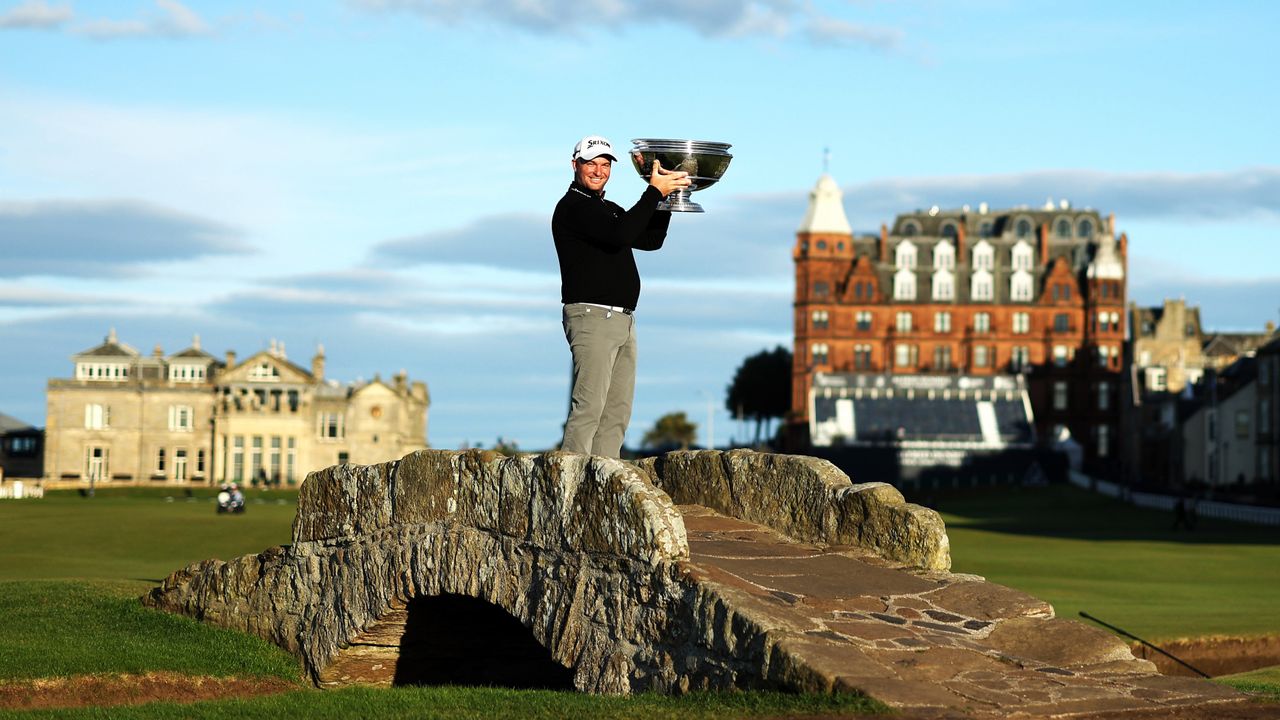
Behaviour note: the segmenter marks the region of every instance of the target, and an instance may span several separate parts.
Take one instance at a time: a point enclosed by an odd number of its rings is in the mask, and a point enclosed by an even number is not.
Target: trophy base
[[[683,189],[672,192],[666,199],[659,202],[656,209],[660,210],[674,212],[705,213],[703,207],[690,199],[690,191]]]

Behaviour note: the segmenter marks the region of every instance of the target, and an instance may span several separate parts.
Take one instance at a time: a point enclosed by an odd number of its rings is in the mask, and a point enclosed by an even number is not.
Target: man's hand
[[[675,171],[663,169],[659,161],[654,159],[652,172],[649,180],[649,184],[659,190],[664,198],[676,190],[689,187],[691,182],[686,171]]]

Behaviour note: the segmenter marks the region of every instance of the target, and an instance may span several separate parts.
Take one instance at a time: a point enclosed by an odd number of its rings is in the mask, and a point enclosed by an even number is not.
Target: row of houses
[[[1134,485],[1243,486],[1274,483],[1280,476],[1280,338],[1271,322],[1261,333],[1211,333],[1201,329],[1199,310],[1180,300],[1168,300],[1160,308],[1133,308],[1134,329],[1131,373],[1129,467]]]
[[[202,349],[197,335],[190,347],[169,355],[159,347],[146,356],[118,338],[113,329],[100,344],[72,356],[72,376],[48,380],[46,426],[43,431],[9,419],[0,424],[0,465],[10,475],[71,482],[295,483],[312,470],[336,464],[385,462],[426,446],[429,395],[425,383],[411,381],[403,370],[385,382],[378,374],[370,381],[342,383],[325,376],[325,353],[321,346],[305,368],[289,360],[283,344],[273,341],[268,348],[241,360],[230,350],[220,359]]]

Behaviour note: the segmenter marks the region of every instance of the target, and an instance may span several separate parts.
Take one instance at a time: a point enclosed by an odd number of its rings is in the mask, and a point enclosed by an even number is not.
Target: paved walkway
[[[1151,663],[1136,659],[1118,637],[1078,622],[1054,618],[1051,606],[1026,594],[967,575],[944,573],[910,573],[868,552],[849,548],[822,548],[792,541],[765,527],[729,518],[700,506],[681,505],[692,556],[685,567],[699,581],[712,584],[753,620],[788,636],[782,645],[814,674],[814,686],[861,691],[917,717],[1079,717],[1113,713],[1176,717],[1225,716],[1248,700],[1234,690],[1204,680],[1159,675]]]

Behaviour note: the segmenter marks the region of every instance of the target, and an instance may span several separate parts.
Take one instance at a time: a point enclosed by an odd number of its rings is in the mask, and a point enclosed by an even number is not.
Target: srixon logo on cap
[[[608,141],[601,139],[593,139],[588,141],[587,147],[588,149],[597,145],[603,145],[607,147],[612,147]]]

